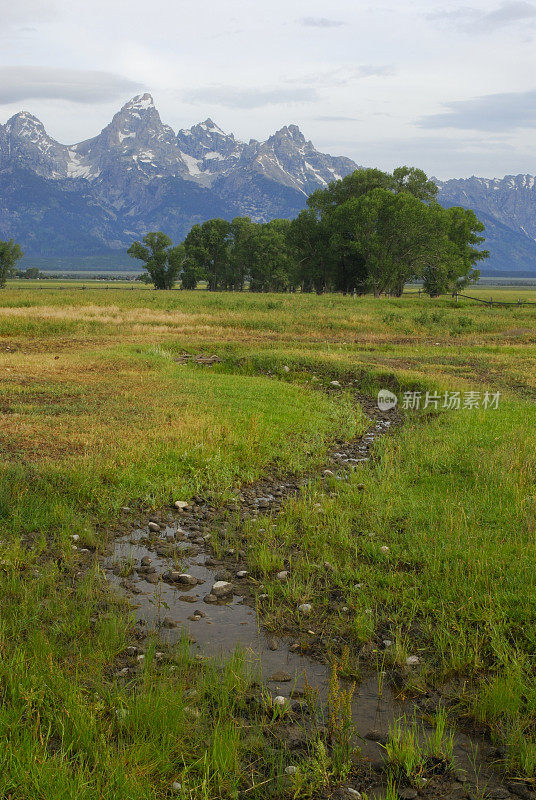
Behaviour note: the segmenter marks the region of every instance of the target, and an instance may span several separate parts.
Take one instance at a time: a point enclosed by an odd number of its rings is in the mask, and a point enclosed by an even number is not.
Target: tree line
[[[194,225],[181,244],[174,246],[168,236],[161,232],[150,232],[130,246],[127,254],[142,261],[146,270],[145,279],[160,289],[171,289],[179,279],[183,289],[194,289],[200,281],[206,281],[209,290],[295,292],[388,293],[399,296],[408,280],[421,280],[425,290],[432,295],[456,291],[477,280],[480,274],[475,265],[490,254],[481,248],[484,227],[472,210],[456,207],[445,209],[437,202],[437,186],[418,168],[400,167],[389,173],[374,169],[361,169],[312,193],[307,200],[307,206],[294,220],[278,219],[258,224],[243,216],[230,221],[216,218]],[[0,244],[0,286],[4,285],[22,255],[20,247],[11,240]]]
[[[421,169],[401,167],[389,173],[374,169],[361,169],[310,194],[306,208],[294,220],[278,219],[265,223],[256,223],[243,216],[232,220],[214,219],[193,226],[182,244],[173,247],[169,238],[161,232],[148,234],[129,248],[128,253],[144,262],[148,278],[159,288],[171,288],[179,278],[184,289],[194,289],[202,279],[210,290],[242,290],[247,286],[250,291],[350,292],[400,295],[407,281],[421,280],[426,291],[433,295],[457,290],[478,279],[477,263],[490,254],[481,248],[483,225],[472,211],[459,207],[445,209],[436,201],[438,188]]]

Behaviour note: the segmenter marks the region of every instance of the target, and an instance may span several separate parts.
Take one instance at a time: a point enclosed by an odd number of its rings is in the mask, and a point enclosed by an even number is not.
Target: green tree
[[[452,207],[447,209],[442,209],[446,226],[448,238],[452,244],[452,257],[442,262],[438,261],[429,265],[423,273],[423,288],[432,296],[436,296],[446,293],[454,293],[477,281],[480,276],[480,271],[474,266],[480,261],[490,256],[488,251],[477,248],[486,240],[480,235],[486,227],[476,216],[472,210],[459,207]]]
[[[233,279],[230,268],[231,230],[231,223],[226,220],[217,218],[208,220],[200,225],[194,225],[184,240],[186,263],[197,279],[206,278],[209,290],[226,289],[233,288]]]
[[[16,263],[22,258],[23,254],[19,245],[15,243],[13,239],[8,240],[10,241],[0,241],[0,288],[5,287],[7,280],[14,272]]]
[[[313,209],[305,209],[291,222],[287,232],[287,240],[295,266],[296,283],[300,286],[303,292],[321,292],[328,288],[330,276],[330,265],[331,255],[329,237],[329,232],[326,225]]]
[[[385,189],[375,189],[365,195],[351,199],[337,208],[331,215],[333,229],[350,256],[361,258],[366,268],[366,283],[376,296],[385,291],[400,295],[406,282],[412,278],[421,276],[430,264],[443,262],[456,257],[455,248],[447,234],[447,221],[442,208],[436,204],[428,205],[419,200],[412,194],[404,192],[397,194]]]
[[[150,232],[143,237],[142,242],[135,241],[126,252],[132,257],[143,261],[148,274],[156,289],[172,289],[182,269],[184,258],[184,247],[180,245],[174,247],[170,238],[162,232]]]

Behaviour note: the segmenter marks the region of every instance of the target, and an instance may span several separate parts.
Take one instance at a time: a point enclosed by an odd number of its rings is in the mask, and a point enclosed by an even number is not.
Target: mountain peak
[[[291,124],[287,126],[284,126],[273,134],[273,138],[281,139],[282,138],[288,138],[296,142],[302,144],[306,142],[305,138],[300,129],[296,124]]]
[[[224,132],[211,118],[207,118],[207,119],[193,127],[202,129],[205,133],[216,134],[223,136],[228,136]]]
[[[25,111],[20,111],[14,115],[7,121],[6,126],[7,130],[12,130],[14,128],[26,125],[35,128],[44,129],[43,125],[39,119],[29,112]]]
[[[122,107],[121,111],[125,111],[138,110],[136,111],[151,109],[149,108],[154,108],[154,101],[152,95],[149,93],[145,93],[137,95],[130,100]]]

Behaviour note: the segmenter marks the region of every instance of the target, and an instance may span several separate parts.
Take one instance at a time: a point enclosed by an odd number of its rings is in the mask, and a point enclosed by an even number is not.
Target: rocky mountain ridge
[[[466,179],[451,179],[447,181],[436,181],[439,188],[438,200],[445,206],[459,205],[468,208],[472,208],[485,225],[486,248],[490,250],[491,258],[481,266],[488,271],[519,271],[536,273],[536,178],[528,174],[508,175],[503,178],[488,179],[474,176]]]
[[[295,125],[284,126],[263,142],[252,139],[246,143],[223,131],[211,118],[176,133],[162,121],[150,94],[139,95],[129,100],[97,136],[73,145],[61,144],[49,136],[40,120],[27,111],[20,111],[0,127],[0,238],[16,238],[28,256],[82,256],[124,250],[131,241],[149,230],[162,229],[179,242],[194,223],[216,216],[231,218],[240,214],[261,222],[276,217],[293,217],[305,206],[307,195],[358,168],[351,159],[320,153]],[[486,244],[493,256],[483,267],[487,270],[536,271],[536,178],[528,174],[495,179],[473,178],[438,181],[440,203],[473,208],[486,225]]]
[[[142,94],[126,103],[99,135],[78,144],[64,145],[51,138],[40,121],[26,110],[18,113],[0,128],[0,237],[15,237],[27,253],[41,255],[52,252],[61,255],[120,249],[148,230],[163,229],[176,240],[182,238],[193,223],[215,216],[247,215],[260,222],[278,216],[292,217],[304,206],[309,192],[353,171],[357,167],[349,158],[328,156],[317,151],[295,125],[285,126],[264,142],[243,143],[221,129],[210,119],[176,133],[162,122],[150,94]]]

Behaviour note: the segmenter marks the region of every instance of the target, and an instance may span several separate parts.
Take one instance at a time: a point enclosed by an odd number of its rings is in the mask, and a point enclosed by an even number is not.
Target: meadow
[[[26,286],[18,281],[0,293],[0,524],[2,541],[0,643],[0,733],[5,744],[0,755],[0,797],[20,798],[319,797],[346,778],[350,766],[314,732],[300,768],[307,779],[290,781],[283,771],[289,755],[277,732],[281,720],[266,700],[252,707],[250,695],[256,680],[239,653],[225,664],[195,660],[186,642],[162,662],[151,646],[134,680],[120,681],[114,666],[134,640],[128,607],[105,585],[96,556],[111,536],[122,507],[151,510],[201,494],[217,503],[263,475],[296,475],[322,468],[331,441],[360,435],[366,423],[352,396],[351,384],[373,397],[381,387],[403,392],[500,392],[498,408],[406,409],[402,429],[377,443],[377,459],[359,466],[349,481],[317,480],[303,496],[286,504],[267,535],[262,518],[247,525],[248,566],[266,586],[261,618],[269,630],[286,631],[299,603],[313,605],[309,626],[322,633],[326,658],[337,662],[342,673],[359,678],[376,657],[374,644],[387,630],[394,645],[381,656],[381,665],[408,696],[440,691],[452,723],[478,725],[501,749],[500,766],[509,776],[536,779],[535,577],[536,549],[536,306],[488,307],[463,299],[415,297],[389,298],[193,292],[154,292],[142,286],[82,291],[75,286]],[[174,361],[183,353],[217,355],[222,359],[210,367]],[[237,547],[245,530],[230,530],[224,539],[214,536],[214,551]],[[487,288],[467,292],[516,302],[519,290]],[[344,615],[328,601],[334,591],[345,599]],[[290,581],[281,584],[275,574],[290,563]],[[418,654],[419,670],[407,670],[406,659]],[[523,299],[536,300],[535,290],[523,290]],[[73,549],[73,535],[89,555]]]

